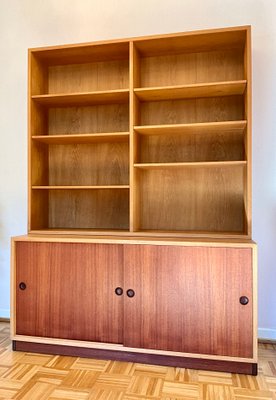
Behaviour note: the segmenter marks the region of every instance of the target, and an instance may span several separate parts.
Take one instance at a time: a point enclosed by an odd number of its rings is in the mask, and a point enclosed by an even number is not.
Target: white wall
[[[11,236],[26,233],[27,225],[27,69],[27,48],[31,47],[126,37],[162,33],[250,24],[253,31],[253,237],[259,244],[259,336],[276,339],[276,270],[274,263],[276,254],[276,164],[276,0],[270,0],[85,0],[0,0],[0,169],[0,317],[9,317],[9,257]]]

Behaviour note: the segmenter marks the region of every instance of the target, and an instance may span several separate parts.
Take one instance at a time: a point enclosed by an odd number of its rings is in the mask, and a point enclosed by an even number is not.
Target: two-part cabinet
[[[40,48],[29,49],[28,124],[28,235],[12,239],[12,336],[14,349],[112,359],[184,367],[199,368],[255,374],[257,365],[256,268],[256,246],[251,239],[252,224],[251,211],[251,31],[249,26]]]
[[[93,347],[98,350],[97,356],[101,356],[100,350],[121,352],[119,359],[135,354],[136,360],[146,352],[151,355],[150,362],[185,366],[186,359],[191,358],[189,366],[200,367],[199,357],[204,359],[206,368],[219,368],[253,374],[256,356],[254,275],[255,249],[254,244],[229,247],[221,243],[204,243],[195,245],[186,242],[170,243],[133,242],[129,244],[126,240],[119,240],[109,243],[105,240],[87,240],[81,243],[68,239],[64,241],[19,237],[13,241],[15,258],[14,275],[16,314],[15,320],[16,348],[35,350],[31,344],[26,343],[30,336],[37,342],[62,346],[64,338],[69,340],[72,347],[77,340],[77,345],[91,351],[86,355],[94,356]]]

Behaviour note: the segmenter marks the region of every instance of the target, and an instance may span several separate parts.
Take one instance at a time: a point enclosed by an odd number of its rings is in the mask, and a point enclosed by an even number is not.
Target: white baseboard
[[[276,340],[276,329],[260,328],[258,330],[258,338],[261,339],[272,340]]]
[[[8,318],[9,320],[10,316],[10,310],[8,309],[0,309],[0,318]]]

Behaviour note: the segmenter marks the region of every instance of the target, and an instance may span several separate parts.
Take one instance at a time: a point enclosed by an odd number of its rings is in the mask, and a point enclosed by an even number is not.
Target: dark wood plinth
[[[114,360],[130,362],[136,362],[149,364],[170,366],[194,369],[198,369],[236,373],[244,374],[257,375],[257,363],[252,363],[214,360],[195,358],[172,356],[153,354],[119,351],[100,349],[95,349],[80,347],[47,344],[35,343],[20,341],[13,341],[13,350],[17,351],[34,352],[39,353],[60,355],[82,357],[86,357],[100,359]]]

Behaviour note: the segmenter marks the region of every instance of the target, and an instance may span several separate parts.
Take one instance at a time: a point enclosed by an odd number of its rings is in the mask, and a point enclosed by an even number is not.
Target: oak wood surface
[[[140,198],[139,203],[140,223],[139,230],[166,231],[180,231],[200,232],[234,233],[239,234],[246,233],[244,225],[244,212],[243,187],[244,165],[231,167],[215,166],[207,168],[198,166],[186,168],[182,167],[139,169],[140,177]]]
[[[173,169],[187,167],[221,167],[246,166],[246,161],[211,161],[203,162],[205,161],[199,162],[201,161],[198,162],[179,162],[157,163],[153,162],[147,163],[140,163],[134,164],[135,169],[136,168],[143,169]]]
[[[54,135],[65,134],[72,135],[70,134],[100,133],[123,132],[129,132],[129,108],[128,104],[113,104],[111,105],[100,105],[85,107],[83,107],[50,108],[48,112],[48,120],[49,128],[45,131],[37,130],[33,133],[42,135],[45,134]]]
[[[71,229],[75,230],[79,229],[102,230],[114,230],[129,229],[129,192],[128,188],[120,190],[116,189],[80,190],[49,190],[49,199],[48,222],[47,226],[40,226],[40,229]],[[44,193],[44,190],[38,191]]]
[[[135,41],[135,46],[142,56],[152,56],[168,54],[178,54],[211,51],[235,49],[243,49],[247,32],[250,30],[250,26],[244,26],[242,27],[236,27],[228,29],[209,30],[188,32],[184,33],[158,36],[152,37],[138,38]]]
[[[195,98],[218,97],[226,96],[241,95],[244,93],[246,86],[246,80],[240,80],[242,81],[221,82],[187,85],[182,85],[163,87],[140,88],[134,89],[134,91],[138,98],[142,101],[155,101],[177,99]]]
[[[166,163],[226,161],[225,167],[235,161],[246,162],[249,154],[249,164],[244,166],[242,195],[240,189],[239,176],[236,172],[236,164],[232,164],[235,184],[229,189],[224,209],[230,204],[236,204],[236,199],[243,195],[244,211],[237,213],[237,220],[242,217],[243,221],[237,221],[229,228],[223,222],[217,231],[207,230],[210,235],[220,232],[248,235],[250,231],[251,210],[250,201],[250,128],[247,119],[251,93],[247,86],[247,79],[250,75],[250,26],[183,33],[35,49],[29,50],[30,66],[30,129],[31,169],[29,190],[30,196],[30,230],[49,229],[62,229],[71,224],[72,229],[77,229],[76,223],[81,222],[79,229],[102,229],[107,225],[111,229],[129,228],[131,232],[143,229],[145,218],[150,221],[151,215],[143,212],[150,209],[139,204],[148,185],[138,169],[149,163]],[[59,208],[56,193],[40,190],[38,194],[32,187],[107,186],[114,185],[129,185],[129,201],[122,193],[119,201],[130,214],[127,222],[121,215],[104,218],[105,211],[99,210],[101,223],[96,223],[85,214],[89,204],[98,207],[102,200],[92,198],[91,193],[79,193],[80,198],[68,190],[69,199],[65,200],[63,192]],[[169,226],[163,230],[178,233],[183,229],[193,234],[207,229],[196,228],[188,222],[175,227]],[[113,155],[113,149],[120,140],[127,145],[127,138],[119,132],[130,136],[128,149]],[[70,224],[63,215],[70,215],[62,210],[64,204],[70,206],[75,222]],[[123,172],[126,152],[129,152],[129,172]],[[173,208],[165,207],[166,213],[171,213],[171,221],[176,220]],[[214,189],[212,196],[221,198],[217,202],[223,202],[220,192]],[[149,225],[159,227],[159,235],[163,229],[163,222]],[[152,208],[164,201],[153,198]],[[62,217],[53,215],[53,211],[63,213]],[[104,200],[105,207],[110,205],[110,200]],[[97,159],[96,168],[90,157]],[[198,139],[193,138],[191,133],[197,133]],[[238,188],[234,197],[229,194]],[[111,158],[111,164],[107,160],[107,152]],[[157,197],[163,192],[156,190]],[[119,205],[118,214],[123,209]],[[200,96],[213,96],[204,99]],[[189,172],[186,181],[191,179]],[[112,214],[116,209],[112,206]],[[85,219],[91,220],[84,224]]]
[[[117,43],[110,41],[105,41],[107,42],[89,44],[69,45],[31,49],[28,51],[35,56],[40,61],[47,66],[53,66],[97,62],[117,60],[128,60],[129,46],[128,41],[117,41]]]
[[[244,138],[243,130],[225,131],[222,129],[218,131],[214,130],[210,127],[210,131],[205,132],[203,127],[203,134],[200,129],[195,131],[187,129],[187,131],[175,130],[166,129],[162,133],[162,129],[156,133],[139,135],[137,145],[139,149],[140,157],[136,162],[145,163],[164,163],[185,162],[238,161],[245,161]]]
[[[122,311],[122,297],[115,295],[115,288],[123,286],[123,251],[121,245],[112,245],[96,244],[91,246],[87,244],[33,243],[19,242],[16,247],[16,331],[20,334],[105,342],[122,343],[123,316]],[[26,290],[19,290],[19,282],[25,282]]]
[[[167,54],[156,56],[140,57],[140,80],[135,87],[152,87],[167,86],[184,85],[200,83],[213,82],[234,81],[244,79],[243,58],[243,48],[223,50],[186,53],[182,54]]]
[[[54,185],[127,185],[129,182],[129,147],[127,142],[101,142],[103,143],[65,145],[67,146],[53,145],[49,145],[49,181],[45,184]],[[44,182],[39,182],[43,185]]]
[[[252,338],[253,328],[252,315],[253,311],[252,302],[252,257],[250,249],[233,249],[183,248],[124,245],[124,288],[135,290],[135,297],[125,299],[124,306],[125,320],[124,345],[129,346],[177,351],[245,357],[252,357]],[[239,301],[240,296],[247,296],[250,303],[246,306],[242,306]]]
[[[79,186],[75,186],[71,185],[65,186],[66,185],[60,186],[56,185],[54,186],[32,186],[32,189],[45,190],[62,190],[60,189],[69,190],[79,190],[88,189],[93,190],[112,189],[128,189],[129,187],[129,185],[105,185],[83,186],[85,185]]]
[[[128,141],[129,137],[129,132],[112,132],[110,133],[93,133],[89,134],[89,133],[85,134],[55,135],[40,135],[32,136],[32,140],[43,143],[48,144],[82,144],[82,143],[86,144],[90,143],[103,142]]]
[[[125,89],[117,90],[98,91],[79,93],[70,93],[52,94],[38,95],[32,96],[33,101],[45,106],[52,107],[58,106],[61,107],[74,106],[78,106],[83,105],[83,106],[103,104],[126,103],[128,102],[129,94],[129,90]]]
[[[88,92],[108,90],[127,89],[129,86],[129,66],[127,58],[126,60],[110,61],[68,65],[61,65],[49,67],[48,74],[48,94]]]
[[[186,124],[191,123],[216,122],[244,120],[243,101],[243,96],[227,96],[225,97],[215,98],[192,99],[163,101],[141,102],[140,107],[141,111],[140,118],[140,125]]]
[[[215,133],[228,133],[232,132],[235,133],[240,132],[242,134],[247,124],[247,120],[241,121],[234,121],[212,122],[199,123],[177,124],[150,125],[140,126],[134,126],[135,131],[142,135],[159,135],[179,133],[185,134],[188,133],[200,134]]]

